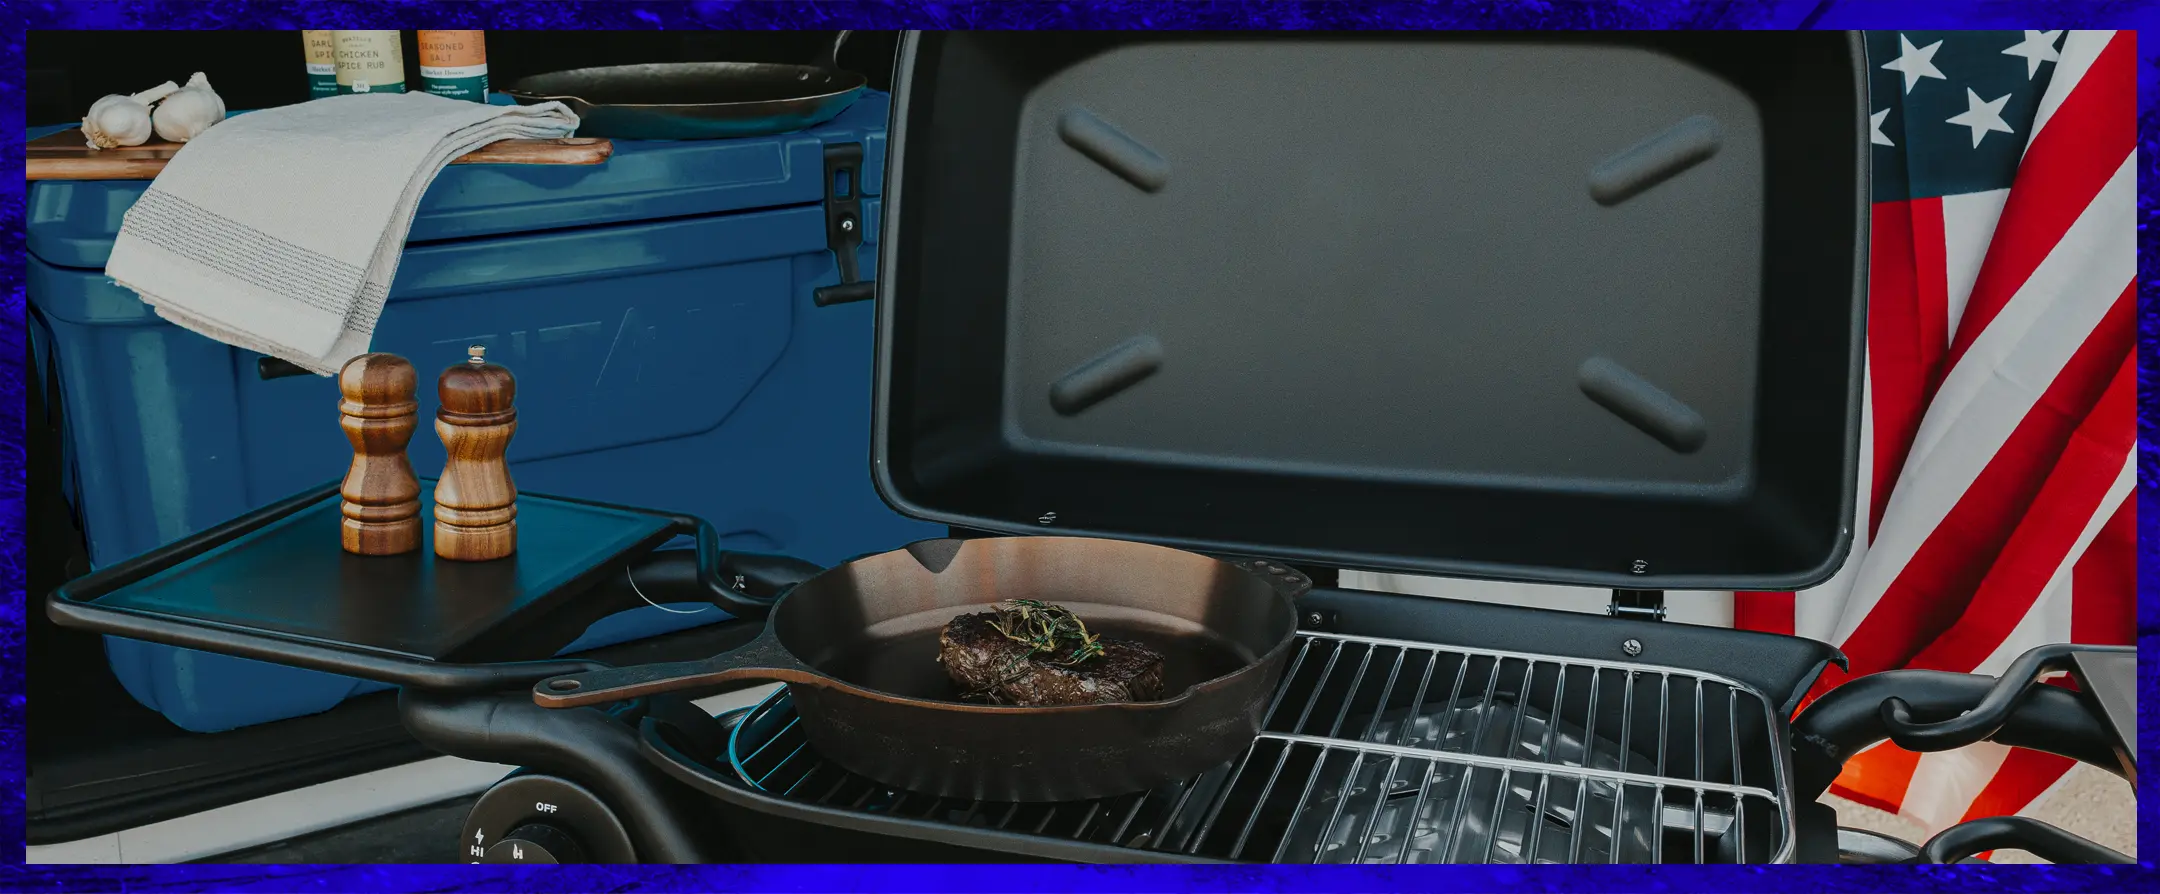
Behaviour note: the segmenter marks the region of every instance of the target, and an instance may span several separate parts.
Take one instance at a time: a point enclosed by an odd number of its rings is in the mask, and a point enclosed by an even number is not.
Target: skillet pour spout
[[[573,707],[751,680],[786,682],[810,744],[828,759],[884,784],[945,796],[1020,801],[1066,800],[1129,793],[1198,774],[1237,755],[1253,738],[1296,636],[1295,600],[1311,583],[1286,566],[1262,560],[1228,561],[1153,545],[1093,538],[1007,537],[929,540],[830,569],[792,588],[773,606],[765,632],[740,649],[700,661],[612,669],[552,678],[535,685],[534,701],[546,707]],[[939,633],[950,619],[1012,599],[1032,599],[1069,607],[1098,635],[1136,640],[1165,655],[1165,700],[1038,708],[964,703],[936,660]]]

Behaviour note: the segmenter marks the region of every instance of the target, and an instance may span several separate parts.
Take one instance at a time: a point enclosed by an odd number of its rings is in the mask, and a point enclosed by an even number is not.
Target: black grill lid
[[[1853,517],[1864,325],[1868,127],[1862,42],[1852,33],[1258,35],[948,32],[910,35],[900,49],[881,247],[873,475],[886,500],[914,517],[990,532],[1104,535],[1341,567],[1643,589],[1798,588],[1825,580],[1846,556]]]

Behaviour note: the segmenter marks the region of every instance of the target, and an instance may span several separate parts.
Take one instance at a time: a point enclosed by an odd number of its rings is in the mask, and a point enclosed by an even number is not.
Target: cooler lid
[[[900,45],[882,242],[873,474],[887,502],[917,518],[992,532],[1097,535],[1352,568],[1640,589],[1793,589],[1827,579],[1847,554],[1854,510],[1863,352],[1869,131],[1863,47],[1857,33],[1235,34],[941,32],[908,35]]]
[[[857,142],[863,149],[861,195],[876,196],[881,188],[887,95],[866,90],[857,101],[833,121],[800,132],[722,140],[615,140],[612,156],[602,165],[451,165],[440,172],[421,199],[407,238],[412,245],[473,238],[762,210],[825,201],[823,156],[826,145]],[[41,181],[32,185],[33,209],[25,235],[28,252],[53,266],[94,269],[103,267],[127,211],[151,181]],[[35,139],[76,125],[29,127],[25,139]],[[498,104],[510,104],[508,97],[496,93]]]

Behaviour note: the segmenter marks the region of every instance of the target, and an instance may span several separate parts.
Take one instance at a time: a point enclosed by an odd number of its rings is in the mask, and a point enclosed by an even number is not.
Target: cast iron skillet
[[[568,70],[522,78],[504,92],[523,104],[561,101],[580,117],[577,136],[635,139],[705,139],[743,137],[795,131],[830,121],[855,102],[867,84],[862,75],[837,69],[837,54],[851,32],[842,31],[817,65],[718,62],[645,64]]]
[[[957,798],[1008,801],[1065,801],[1136,792],[1201,773],[1239,754],[1254,737],[1297,631],[1293,596],[1311,585],[1296,571],[1266,561],[1237,564],[1175,549],[1115,540],[1051,537],[929,540],[833,568],[794,586],[773,605],[763,634],[734,651],[698,661],[610,669],[553,677],[534,686],[535,703],[557,708],[593,705],[741,680],[786,681],[809,742],[821,755],[858,774],[906,790]],[[939,632],[949,619],[1018,597],[1068,606],[1097,633],[1140,640],[1164,653],[1167,699],[1052,708],[963,703],[936,659]]]

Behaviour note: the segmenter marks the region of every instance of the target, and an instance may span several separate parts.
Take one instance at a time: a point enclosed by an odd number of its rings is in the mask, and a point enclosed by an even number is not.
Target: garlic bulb
[[[159,86],[131,95],[107,95],[95,102],[83,120],[81,129],[90,147],[100,149],[139,145],[147,141],[153,130],[153,124],[150,106],[181,89],[168,80]]]
[[[226,111],[223,101],[214,91],[203,73],[196,72],[185,86],[164,99],[153,112],[153,121],[156,134],[163,139],[174,142],[186,142],[198,136],[205,130],[224,119]]]

